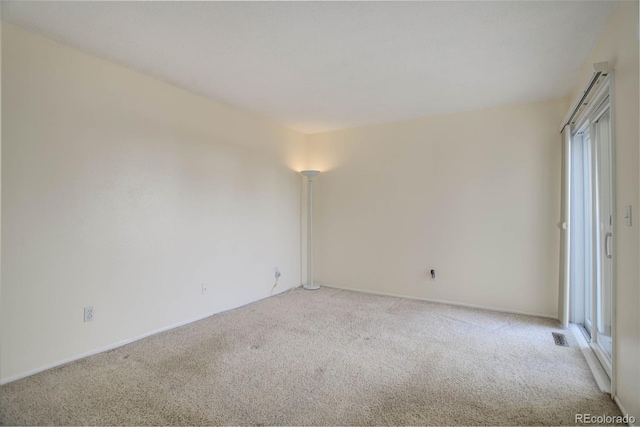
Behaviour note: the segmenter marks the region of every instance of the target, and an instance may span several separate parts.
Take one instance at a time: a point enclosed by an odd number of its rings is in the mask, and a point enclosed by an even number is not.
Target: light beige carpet
[[[72,425],[446,425],[550,425],[573,424],[576,413],[621,415],[614,403],[599,390],[578,347],[556,347],[551,334],[559,325],[552,320],[322,288],[317,291],[297,291],[277,296],[23,379],[0,387],[0,420],[3,424]]]

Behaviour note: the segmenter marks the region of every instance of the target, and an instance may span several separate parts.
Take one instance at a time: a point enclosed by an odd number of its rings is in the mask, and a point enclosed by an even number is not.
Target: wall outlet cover
[[[94,311],[94,307],[93,306],[89,306],[84,308],[84,322],[88,322],[93,321],[95,313]]]

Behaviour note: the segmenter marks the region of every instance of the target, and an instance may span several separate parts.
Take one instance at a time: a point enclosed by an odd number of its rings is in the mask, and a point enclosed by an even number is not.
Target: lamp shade
[[[322,172],[315,170],[305,170],[300,172],[302,173],[302,174],[310,179],[320,174]]]

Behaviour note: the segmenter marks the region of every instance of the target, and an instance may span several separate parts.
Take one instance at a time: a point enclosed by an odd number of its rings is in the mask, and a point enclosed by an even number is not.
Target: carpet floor
[[[316,291],[294,290],[65,365],[5,385],[0,388],[0,423],[9,425],[574,425],[575,414],[622,415],[609,396],[599,391],[586,362],[571,333],[566,331],[570,347],[555,346],[552,331],[562,332],[555,320],[494,312],[398,298],[322,288]]]

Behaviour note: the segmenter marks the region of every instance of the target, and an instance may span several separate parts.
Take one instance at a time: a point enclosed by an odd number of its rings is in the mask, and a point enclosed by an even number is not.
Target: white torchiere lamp
[[[315,290],[321,287],[313,282],[313,220],[312,216],[313,196],[313,192],[312,179],[316,176],[320,174],[320,171],[314,170],[305,170],[301,172],[308,180],[307,209],[307,243],[308,247],[307,252],[307,282],[303,287],[308,290]]]

